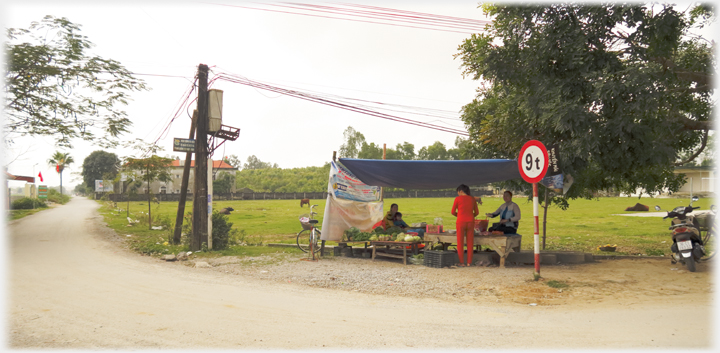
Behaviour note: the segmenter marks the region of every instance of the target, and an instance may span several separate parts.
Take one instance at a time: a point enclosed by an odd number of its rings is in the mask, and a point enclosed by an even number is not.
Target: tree
[[[404,160],[414,160],[416,156],[414,149],[414,145],[410,143],[406,142],[402,143],[404,144],[397,144],[396,147],[395,151],[397,151],[397,158],[395,159]]]
[[[142,158],[126,157],[123,165],[123,169],[126,173],[128,180],[133,187],[139,183],[145,182],[146,186],[145,192],[147,196],[148,208],[148,219],[149,229],[152,229],[151,203],[152,203],[151,189],[152,183],[156,181],[165,182],[169,182],[173,179],[170,170],[173,159],[155,155],[163,149],[154,144],[144,142],[140,138],[127,143],[124,146],[135,149],[140,155],[149,157]],[[132,190],[132,188],[127,189]]]
[[[273,164],[269,162],[263,162],[256,157],[255,155],[250,155],[252,156],[248,157],[247,162],[244,164],[243,169],[248,170],[265,169],[274,168],[278,168],[278,164],[277,163]]]
[[[447,160],[449,156],[448,152],[444,144],[437,140],[435,143],[429,146],[421,148],[418,153],[418,159],[423,160]]]
[[[60,194],[63,195],[62,188],[62,174],[66,166],[74,163],[73,157],[68,154],[70,153],[64,153],[57,151],[53,155],[47,162],[50,167],[55,166],[56,171],[60,176]]]
[[[357,158],[362,159],[382,159],[383,155],[383,149],[381,146],[377,145],[373,142],[369,143],[363,142],[360,150],[357,155]]]
[[[685,13],[676,11],[673,5],[611,4],[591,5],[567,3],[529,6],[483,5],[484,11],[495,18],[485,34],[474,34],[460,45],[457,57],[461,58],[465,76],[484,81],[475,100],[463,108],[462,116],[470,133],[468,150],[477,158],[516,158],[523,143],[534,138],[548,145],[559,145],[562,170],[576,179],[567,197],[590,196],[596,191],[612,189],[629,193],[641,188],[650,193],[666,189],[677,191],[683,183],[683,175],[673,175],[674,167],[688,161],[676,162],[679,155],[700,145],[693,153],[692,159],[705,149],[713,107],[711,82],[715,59],[710,42],[691,33],[713,19],[712,7],[698,6]]]
[[[126,159],[125,166],[128,170],[134,172],[137,180],[140,180],[146,183],[146,188],[145,192],[147,196],[148,206],[148,218],[149,230],[152,226],[151,205],[152,201],[151,192],[151,184],[156,181],[164,182],[168,182],[172,180],[170,169],[172,163],[172,159],[158,156],[156,155],[149,156],[151,157],[137,159],[131,157]]]
[[[94,190],[95,180],[114,180],[120,167],[120,161],[117,155],[112,153],[99,150],[93,152],[84,159],[82,167],[82,175],[84,183],[90,190]]]
[[[365,141],[364,135],[358,132],[350,126],[344,131],[343,135],[345,142],[340,148],[339,153],[339,158],[359,158],[358,155]]]
[[[89,191],[86,185],[81,183],[82,184],[77,184],[74,189],[74,192],[81,195],[86,196]]]
[[[80,33],[80,26],[65,19],[46,15],[41,22],[33,22],[28,29],[8,28],[5,49],[8,64],[6,68],[5,111],[5,124],[6,142],[12,142],[12,134],[27,135],[49,135],[55,137],[58,145],[64,147],[71,147],[71,139],[78,138],[95,141],[102,145],[109,145],[121,134],[128,131],[131,122],[119,106],[128,104],[129,93],[147,89],[143,80],[136,78],[117,61],[92,55],[87,51],[95,45]],[[106,134],[104,138],[95,135],[100,130]]]
[[[225,156],[224,161],[226,163],[230,165],[235,168],[240,168],[244,167],[238,156],[233,154],[234,155]]]
[[[235,183],[235,177],[233,174],[225,172],[220,172],[217,176],[215,180],[213,180],[213,193],[229,193],[232,191],[232,187]]]

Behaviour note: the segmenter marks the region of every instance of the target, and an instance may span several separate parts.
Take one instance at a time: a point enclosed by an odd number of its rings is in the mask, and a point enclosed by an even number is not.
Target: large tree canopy
[[[95,184],[95,180],[113,180],[116,176],[120,166],[120,160],[116,154],[100,150],[93,152],[84,159],[82,167],[83,168],[82,173],[84,183],[90,190],[94,190]]]
[[[7,28],[6,56],[8,61],[5,76],[6,83],[5,126],[6,142],[12,142],[12,134],[25,135],[47,135],[55,137],[59,146],[70,147],[72,138],[92,140],[101,145],[108,145],[119,135],[128,131],[131,122],[119,106],[128,104],[129,92],[147,89],[144,81],[136,78],[117,61],[91,55],[88,51],[93,45],[86,37],[80,34],[80,26],[64,18],[46,17],[40,22],[33,22],[28,29]],[[103,139],[96,136],[97,131],[106,133]]]
[[[484,11],[494,19],[484,34],[474,34],[460,45],[457,57],[461,58],[465,75],[483,82],[474,101],[463,108],[463,118],[470,132],[469,147],[475,158],[516,158],[523,143],[532,139],[560,147],[562,169],[576,179],[568,197],[587,196],[595,191],[613,188],[622,191],[634,191],[640,187],[651,193],[666,188],[675,191],[682,185],[682,177],[672,174],[680,156],[690,151],[696,156],[705,147],[713,108],[711,79],[714,72],[715,59],[711,42],[692,34],[694,30],[713,20],[712,8],[696,7],[682,13],[672,5],[612,4],[568,4],[529,5],[483,5]]]

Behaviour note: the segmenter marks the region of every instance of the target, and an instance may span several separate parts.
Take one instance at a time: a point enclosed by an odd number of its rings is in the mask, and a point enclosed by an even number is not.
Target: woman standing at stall
[[[463,267],[472,265],[473,244],[474,236],[474,224],[475,218],[479,213],[476,199],[470,195],[470,190],[467,185],[462,184],[456,188],[458,196],[455,198],[451,212],[453,216],[457,216],[456,225],[457,247],[459,262],[459,266]],[[467,264],[464,262],[463,249],[466,242],[467,246]]]

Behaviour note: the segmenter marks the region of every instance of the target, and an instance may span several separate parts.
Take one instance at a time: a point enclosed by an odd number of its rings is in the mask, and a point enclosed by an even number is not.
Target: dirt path
[[[383,292],[326,286],[319,282],[313,286],[301,285],[305,276],[320,276],[329,271],[341,271],[343,266],[369,266],[378,277],[376,288],[396,287],[382,284],[383,272],[410,270],[394,263],[352,259],[314,263],[290,259],[281,265],[260,268],[238,264],[217,266],[211,269],[199,269],[137,255],[124,250],[118,237],[100,225],[96,202],[75,197],[69,204],[21,219],[9,225],[8,327],[10,348],[193,348],[282,349],[354,348],[366,349],[433,348],[479,349],[684,347],[707,348],[711,346],[712,293],[710,268],[702,266],[697,273],[673,271],[667,261],[613,261],[572,267],[550,266],[543,268],[543,278],[567,282],[571,287],[562,293],[542,283],[527,281],[529,267],[446,270],[415,267],[410,275],[423,280],[418,284],[393,288]],[[399,293],[416,293],[410,288],[442,280],[452,289],[469,285],[490,287],[465,294],[423,296]],[[297,276],[289,283],[280,275],[282,266],[291,266]],[[697,287],[698,291],[687,291],[688,285]],[[683,324],[681,317],[692,318]]]

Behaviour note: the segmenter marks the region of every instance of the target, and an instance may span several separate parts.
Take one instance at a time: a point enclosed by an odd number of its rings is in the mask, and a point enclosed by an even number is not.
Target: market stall
[[[386,242],[396,240],[397,234],[391,234],[391,238],[387,239],[387,234],[378,234],[386,238],[370,240],[372,229],[383,216],[383,203],[379,198],[379,187],[391,187],[411,189],[453,189],[462,184],[473,186],[520,178],[516,160],[505,159],[440,161],[373,160],[340,158],[339,163],[332,162],[328,188],[329,194],[323,222],[322,240],[342,241],[347,239],[346,230],[353,228],[362,231],[367,238],[357,238],[353,240],[370,241],[371,245],[381,246],[387,250],[395,248],[406,256],[408,248],[414,253],[418,251],[417,240],[410,244],[389,246]],[[438,235],[431,233],[426,233],[425,237]],[[383,252],[392,255],[392,250]],[[489,245],[504,252],[499,246],[494,247]],[[378,254],[373,251],[373,258]]]

